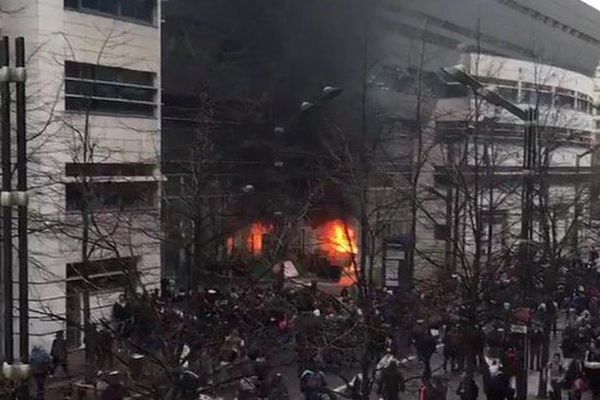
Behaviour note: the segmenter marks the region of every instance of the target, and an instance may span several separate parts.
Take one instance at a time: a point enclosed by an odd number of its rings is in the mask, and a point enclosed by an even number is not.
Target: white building
[[[91,320],[111,316],[111,307],[119,293],[157,284],[160,278],[160,244],[159,240],[160,174],[158,158],[160,151],[160,2],[131,0],[92,1],[88,0],[0,0],[2,15],[2,35],[25,38],[28,76],[29,185],[31,189],[31,227],[37,233],[30,235],[29,314],[30,346],[41,344],[47,348],[57,330],[66,330],[71,347],[81,346],[85,294],[89,293]],[[18,343],[18,309],[15,301],[14,340]],[[88,224],[83,222],[82,203],[89,212]],[[15,284],[15,299],[19,294]]]
[[[433,255],[449,264],[457,263],[452,257],[472,259],[474,255],[477,231],[485,244],[478,251],[483,260],[490,250],[498,255],[510,253],[515,254],[523,216],[521,205],[523,181],[524,123],[501,108],[492,105],[466,91],[459,90],[457,96],[440,100],[436,108],[431,170],[434,179],[423,182],[432,186],[430,214],[420,216],[420,252]],[[556,253],[563,257],[571,254],[575,246],[584,247],[586,233],[574,216],[579,214],[579,221],[589,221],[589,210],[582,205],[589,200],[589,184],[591,161],[590,149],[594,130],[593,104],[594,98],[594,79],[585,75],[553,66],[490,55],[466,54],[461,63],[470,74],[521,108],[534,107],[539,108],[538,141],[538,157],[542,157],[536,182],[536,193],[541,190],[540,182],[547,184],[547,205],[540,208],[540,195],[536,194],[533,228],[533,239],[540,242],[545,230],[538,214],[546,214]],[[487,246],[486,236],[491,233],[491,247]],[[549,155],[547,163],[542,160],[545,154]],[[481,226],[476,228],[477,220],[481,220]]]

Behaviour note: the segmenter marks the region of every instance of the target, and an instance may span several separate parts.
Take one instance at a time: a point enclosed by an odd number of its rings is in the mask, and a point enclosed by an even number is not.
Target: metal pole
[[[536,111],[529,107],[526,111],[526,116],[524,133],[523,180],[522,205],[521,232],[520,237],[521,241],[520,246],[521,258],[520,262],[522,285],[522,300],[525,300],[531,288],[532,273],[531,244],[531,226],[533,191],[533,178],[535,158],[535,131]],[[528,381],[527,350],[526,346],[528,334],[525,332],[523,349],[519,352],[520,356],[519,364],[520,366],[517,376],[516,392],[518,400],[525,400],[527,396]]]
[[[19,312],[20,356],[22,361],[26,362],[28,358],[29,346],[28,280],[28,237],[27,233],[28,225],[28,212],[27,203],[19,205],[18,212],[18,245],[19,267]],[[25,81],[20,81],[16,83],[16,129],[17,151],[17,173],[18,177],[17,190],[23,193],[27,192],[27,150],[26,127],[26,102]],[[20,37],[15,39],[16,63],[16,68],[25,68],[25,53],[24,38]]]
[[[5,362],[12,363],[14,358],[13,343],[13,288],[12,265],[12,210],[10,204],[5,204],[2,209],[3,241],[3,248],[4,306],[4,313],[5,335],[4,339],[5,351]],[[9,84],[8,80],[4,80],[0,83],[1,109],[1,119],[2,141],[1,145],[2,159],[2,192],[11,192],[11,146],[10,97]],[[9,67],[9,38],[4,36],[0,48],[0,56],[3,67]]]

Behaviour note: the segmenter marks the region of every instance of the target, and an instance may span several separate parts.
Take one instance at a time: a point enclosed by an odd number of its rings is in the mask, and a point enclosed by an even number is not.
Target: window
[[[469,92],[467,88],[463,85],[458,83],[447,83],[445,86],[445,92],[442,96],[442,97],[447,98],[458,98],[467,97]]]
[[[556,98],[556,107],[559,108],[574,108],[575,104],[575,99],[574,97],[562,94],[558,94]]]
[[[511,87],[516,88],[518,85],[517,81],[502,79],[491,77],[484,77],[480,76],[476,78],[479,82],[480,82],[486,85],[499,85]]]
[[[522,102],[526,103],[547,106],[552,106],[552,92],[547,92],[535,90],[524,89],[521,93],[522,95]]]
[[[518,89],[514,88],[510,88],[500,87],[498,89],[498,94],[499,94],[507,100],[516,101],[518,100]]]
[[[600,120],[596,120],[595,123],[595,125],[596,129],[600,130]]]
[[[108,176],[152,176],[155,168],[155,164],[133,163],[67,163],[65,166],[65,175],[69,177],[76,177],[83,176],[87,177]]]
[[[66,264],[67,274],[66,272],[67,279],[71,281],[74,280],[81,279],[86,276],[92,279],[96,277],[102,277],[122,275],[134,271],[139,261],[139,257],[123,257],[121,258],[113,258],[97,260],[91,260],[86,263],[80,262]]]
[[[81,111],[104,112],[123,114],[142,115],[153,116],[156,108],[155,100],[156,92],[154,85],[155,75],[149,72],[65,61],[65,110]]]
[[[155,206],[155,202],[157,187],[156,182],[122,182],[118,183],[92,183],[85,185],[81,183],[70,183],[66,184],[66,207],[68,211],[74,211],[81,210],[84,205],[84,201],[87,196],[91,209],[125,209],[150,208]]]
[[[65,0],[64,5],[66,8],[83,11],[92,11],[119,17],[152,23],[154,22],[154,13],[156,0]]]
[[[578,98],[577,108],[580,112],[581,111],[585,113],[588,113],[590,109],[590,105],[588,101],[587,100],[579,99]]]

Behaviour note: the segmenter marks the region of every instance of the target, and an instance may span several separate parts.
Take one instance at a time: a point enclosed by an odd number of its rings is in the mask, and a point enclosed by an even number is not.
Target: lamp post
[[[5,361],[12,363],[14,359],[14,348],[13,309],[14,305],[13,286],[13,253],[12,238],[13,228],[12,223],[13,207],[18,207],[18,241],[19,313],[19,346],[20,358],[25,362],[28,358],[29,347],[28,290],[28,249],[27,226],[27,204],[28,206],[26,155],[27,146],[26,131],[26,106],[25,89],[26,79],[24,38],[20,37],[15,39],[15,54],[16,58],[15,67],[10,66],[9,57],[9,38],[4,36],[0,42],[0,100],[1,110],[0,114],[2,171],[2,190],[0,194],[0,205],[2,209],[2,258],[4,298],[4,319],[4,355]],[[17,191],[12,190],[11,106],[10,83],[15,83],[16,111],[16,151]]]
[[[600,145],[596,145],[589,148],[586,152],[576,155],[576,162],[575,195],[575,201],[574,218],[573,225],[574,223],[573,244],[573,254],[577,256],[579,255],[579,236],[580,228],[581,202],[581,189],[580,164],[580,160],[584,157],[593,153]]]
[[[532,229],[531,219],[532,217],[534,193],[533,189],[536,164],[537,144],[536,128],[538,124],[539,115],[537,109],[529,107],[524,109],[514,104],[467,73],[463,65],[460,65],[448,68],[442,68],[443,72],[454,80],[471,89],[489,103],[501,108],[523,121],[525,130],[524,134],[523,181],[520,244],[521,266],[523,290],[523,298],[532,287],[532,253],[531,249]],[[523,336],[523,349],[520,353],[520,366],[517,376],[517,400],[525,400],[527,396],[527,365],[526,348],[527,336],[526,332]]]
[[[29,382],[28,382],[32,375],[32,369],[30,365],[25,363],[20,363],[10,364],[5,362],[1,368],[1,377],[10,393],[11,398],[22,400],[29,400]]]

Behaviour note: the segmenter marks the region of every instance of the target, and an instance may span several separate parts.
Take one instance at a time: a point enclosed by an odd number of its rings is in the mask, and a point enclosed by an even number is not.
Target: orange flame
[[[248,250],[254,255],[258,255],[262,254],[263,250],[263,235],[270,233],[272,230],[271,226],[260,223],[253,223],[250,227],[250,233],[247,240],[247,246]]]
[[[340,220],[336,220],[328,223],[324,228],[325,234],[325,239],[323,242],[323,247],[328,253],[330,257],[349,264],[345,266],[340,279],[338,283],[343,286],[353,286],[357,281],[355,271],[355,258],[358,251],[356,236],[354,229],[344,222]]]

